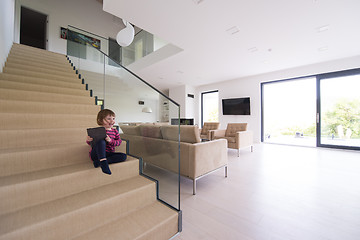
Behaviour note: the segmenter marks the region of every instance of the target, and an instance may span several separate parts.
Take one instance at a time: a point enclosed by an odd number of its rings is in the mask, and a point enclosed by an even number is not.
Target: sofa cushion
[[[141,136],[146,137],[157,138],[161,139],[163,138],[162,135],[159,125],[147,124],[139,125],[140,129]]]
[[[199,143],[200,141],[200,136],[199,129],[197,126],[191,125],[181,125],[180,128],[180,140],[181,142],[192,143]],[[164,139],[175,141],[178,141],[179,128],[175,125],[167,126],[161,126],[161,132]]]
[[[225,133],[225,137],[235,137],[236,133],[236,132],[241,131],[246,131],[247,129],[247,123],[229,123],[227,126],[227,128]]]
[[[140,127],[138,126],[131,126],[125,125],[121,125],[119,126],[124,134],[133,135],[141,136],[140,133]]]

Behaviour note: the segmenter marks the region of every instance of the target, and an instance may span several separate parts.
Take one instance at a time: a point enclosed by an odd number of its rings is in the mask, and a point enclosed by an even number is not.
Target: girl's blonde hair
[[[112,110],[108,109],[104,109],[100,111],[99,112],[97,116],[97,124],[99,125],[103,125],[103,121],[106,117],[110,115],[110,116],[115,117],[115,113]]]

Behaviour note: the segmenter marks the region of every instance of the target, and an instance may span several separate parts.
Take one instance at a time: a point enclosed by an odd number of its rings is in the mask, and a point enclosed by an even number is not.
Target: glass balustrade
[[[158,199],[166,203],[176,209],[180,211],[180,176],[179,172],[180,168],[179,162],[180,158],[180,125],[170,125],[170,119],[179,119],[179,105],[117,62],[109,58],[107,54],[99,50],[91,39],[80,32],[76,28],[69,27],[67,44],[68,56],[78,72],[80,77],[91,91],[96,103],[104,108],[110,109],[115,112],[120,134],[124,140],[128,140],[128,146],[129,154],[134,156],[140,159],[139,169],[141,174],[157,181],[158,191]],[[90,33],[86,33],[88,37]]]
[[[117,44],[115,39],[106,38],[83,30],[72,26],[68,26],[69,32],[67,35],[67,39],[73,42],[81,43],[88,42],[94,47],[100,50],[105,54],[115,61],[126,67],[130,65],[136,61],[158,50],[168,44],[167,42],[152,34],[144,30],[141,30],[137,32],[132,43],[126,47],[121,47]],[[68,55],[89,59],[93,59],[83,43],[82,46],[78,46],[73,49],[75,45],[70,43],[67,47],[68,47]],[[97,55],[93,56],[96,60]]]

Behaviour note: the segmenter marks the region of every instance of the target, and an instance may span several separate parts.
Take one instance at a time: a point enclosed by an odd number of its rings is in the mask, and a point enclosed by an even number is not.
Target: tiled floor
[[[253,152],[242,150],[238,159],[236,150],[228,150],[229,160],[228,177],[224,178],[224,171],[220,170],[198,180],[197,185],[197,195],[192,195],[192,181],[181,177],[181,208],[183,212],[183,231],[173,239],[179,240],[206,239],[228,240],[232,239],[281,240],[323,240],[327,239],[352,240],[360,240],[360,152],[306,147],[298,147],[270,144],[257,144]]]

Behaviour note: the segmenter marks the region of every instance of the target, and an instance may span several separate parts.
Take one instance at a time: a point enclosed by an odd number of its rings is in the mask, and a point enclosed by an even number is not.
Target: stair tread
[[[69,114],[61,113],[54,114],[38,113],[27,113],[27,115],[31,116],[46,117],[44,118],[50,117],[55,115],[55,117],[68,117],[69,119]],[[0,115],[10,115],[14,117],[21,117],[24,115],[21,113],[12,113],[0,112]],[[71,117],[74,117],[72,116],[78,117],[76,116],[81,117],[79,116],[86,118],[86,117],[90,117],[94,118],[94,116],[93,114],[71,114],[70,118]],[[94,119],[92,120],[96,121]],[[70,126],[69,126],[70,128],[72,127]]]
[[[79,86],[85,87],[83,86],[85,85],[81,84],[80,78],[77,82],[75,81],[62,81],[54,79],[40,79],[35,77],[20,75],[5,73],[1,73],[0,75],[0,79],[6,81],[10,81],[15,82],[32,84],[50,86],[56,86],[67,85],[65,86],[70,88],[72,87],[79,88],[81,88]],[[66,87],[64,86],[62,86],[62,87]]]
[[[56,106],[74,106],[85,107],[83,106],[94,107],[100,107],[96,105],[82,104],[75,103],[77,104],[67,103],[50,102],[34,101],[30,101],[16,100],[12,100],[0,99],[0,104],[1,102],[11,104],[11,102],[16,102],[25,104],[28,103],[45,104],[51,106],[55,105]],[[60,114],[65,114],[63,113],[57,113]],[[52,112],[51,114],[53,114]]]
[[[87,115],[72,114],[69,118],[69,114],[50,114],[34,113],[30,113],[25,115],[20,113],[8,113],[0,112],[0,130],[23,129],[44,129],[51,128],[77,128],[81,127],[85,128],[92,127],[96,127],[95,117],[96,118],[95,114]]]
[[[36,59],[49,61],[58,62],[62,62],[67,59],[65,55],[55,55],[51,53],[50,54],[45,52],[43,53],[42,53],[31,51],[16,49],[12,49],[11,48],[10,53],[12,56],[19,56],[26,57],[30,59]]]
[[[29,57],[25,55],[21,55],[15,54],[17,55],[12,55],[10,54],[8,58],[9,62],[29,62],[29,58],[31,60],[31,64],[27,64],[30,66],[30,65],[39,66],[43,66],[49,69],[62,70],[62,69],[66,71],[66,72],[70,72],[74,71],[74,68],[68,60],[66,58],[64,62],[63,60],[57,62],[47,61],[47,59],[33,58]]]
[[[65,79],[78,79],[78,77],[75,73],[73,77],[69,77],[59,76],[56,74],[45,73],[41,73],[34,71],[27,70],[10,67],[5,66],[3,69],[3,72],[11,74],[22,75],[28,75],[32,76],[32,74],[36,74],[36,77],[43,78],[52,78],[66,81],[70,81],[68,80]]]
[[[29,58],[25,56],[19,55],[13,56],[15,55],[9,55],[7,62],[11,63],[26,64],[29,66],[42,66],[48,68],[46,69],[62,70],[66,72],[71,72],[75,73],[74,67],[72,65],[71,67],[71,63],[66,59],[64,62],[56,63],[52,63],[42,59],[31,59],[31,62],[29,62]]]
[[[139,239],[142,237],[146,236],[146,233],[154,229],[156,225],[161,227],[165,222],[169,221],[174,220],[174,232],[169,238],[177,233],[177,223],[178,213],[168,207],[157,201],[149,205],[135,211],[130,214],[121,217],[115,221],[111,223],[106,224],[99,228],[97,228],[80,236],[73,238],[77,240],[105,239],[109,240],[114,239],[128,240]],[[161,239],[160,237],[157,239]]]
[[[45,73],[50,74],[54,74],[62,76],[71,77],[76,76],[76,75],[75,71],[72,72],[64,71],[60,69],[51,69],[51,73],[49,73],[49,70],[44,66],[38,66],[23,64],[8,62],[7,62],[5,66],[8,67],[20,69],[29,71]]]
[[[70,87],[59,86],[47,85],[32,83],[23,82],[4,80],[5,79],[0,79],[0,82],[9,83],[15,86],[24,86],[28,88],[32,86],[33,86],[38,89],[40,88],[44,88],[44,87],[51,90],[51,89],[56,90],[60,89],[65,91],[67,90],[78,91],[79,93],[83,93],[85,90],[86,92],[85,85],[80,85],[84,87],[82,89],[78,88],[73,88],[69,86]],[[27,91],[32,91],[30,90],[29,90]]]
[[[26,50],[34,51],[42,53],[56,55],[60,56],[64,56],[65,58],[65,55],[60,53],[54,52],[51,51],[38,48],[26,45],[17,43],[14,43],[12,47],[15,49],[19,49]]]
[[[6,154],[18,152],[24,152],[44,150],[51,149],[63,148],[65,149],[71,147],[77,147],[75,146],[82,147],[88,147],[86,144],[82,143],[67,143],[65,144],[56,144],[48,146],[29,147],[21,147],[14,149],[0,149],[0,155],[2,154]]]
[[[49,202],[17,211],[17,212],[5,214],[0,217],[0,223],[1,227],[0,234],[4,234],[4,232],[10,232],[16,229],[25,228],[30,225],[37,224],[40,222],[76,211],[80,210],[87,207],[91,207],[102,202],[122,194],[126,193],[135,189],[142,188],[149,185],[153,185],[155,193],[155,186],[153,182],[141,176],[135,176],[135,177],[88,190]],[[155,200],[155,194],[154,196],[154,202]]]
[[[51,97],[51,99],[61,99],[63,101],[60,103],[65,103],[64,99],[71,97],[77,104],[91,105],[88,103],[79,103],[79,101],[75,101],[76,100],[80,100],[91,99],[90,103],[94,106],[94,101],[92,97],[87,96],[83,95],[71,95],[59,93],[40,92],[38,91],[21,90],[8,88],[9,89],[0,88],[0,93],[1,91],[0,98],[0,100],[3,95],[4,96],[3,100],[7,100],[22,101],[44,102],[46,100],[36,100],[33,98],[38,97],[37,99],[43,99],[49,97]],[[20,97],[24,96],[25,100],[21,99],[19,99],[13,97],[16,93]],[[50,102],[55,103],[57,102],[55,100]],[[68,102],[68,104],[73,104],[73,102]]]
[[[71,165],[69,166],[60,167],[49,169],[32,172],[27,173],[23,173],[15,175],[0,177],[0,187],[9,186],[9,185],[25,183],[30,181],[34,181],[64,175],[72,174],[76,173],[80,171],[88,171],[93,169],[93,165],[90,159],[89,158],[89,162]],[[138,159],[128,156],[126,162],[135,161]],[[100,169],[97,170],[101,171]]]
[[[2,140],[0,145],[0,149],[18,148],[18,146],[30,147],[43,146],[50,146],[54,144],[77,143],[85,143],[86,134],[86,126],[80,126],[82,127],[70,128],[66,127],[58,128],[30,129],[32,128],[24,129],[4,129],[0,131],[0,139]]]

